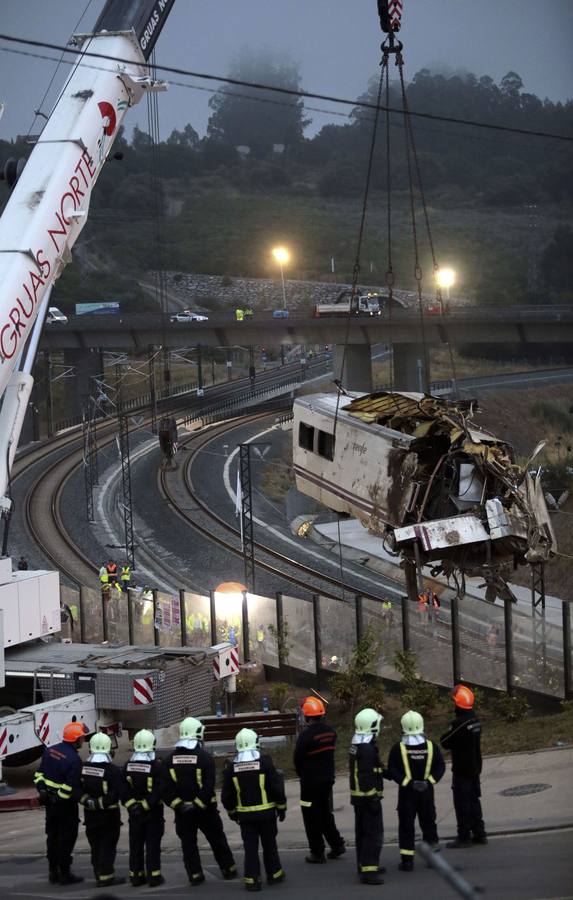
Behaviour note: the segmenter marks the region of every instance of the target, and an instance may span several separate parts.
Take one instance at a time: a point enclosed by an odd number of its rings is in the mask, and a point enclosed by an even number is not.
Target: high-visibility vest
[[[126,565],[127,566],[122,566],[121,573],[120,577],[122,581],[130,581],[131,577],[131,574],[130,567]]]
[[[107,570],[107,568],[102,566],[100,569],[99,573],[99,577],[101,584],[105,584],[108,583],[109,579],[109,574]]]
[[[406,746],[402,743],[400,743],[400,750],[405,773],[405,777],[402,781],[400,786],[405,787],[412,781],[412,774]],[[433,744],[431,740],[426,740],[427,748],[427,756],[424,774],[424,780],[428,781],[433,784],[435,784],[435,780],[430,773],[431,772],[433,757]]]
[[[242,321],[244,318],[244,311],[241,309],[236,309],[235,313],[237,322],[238,321]]]

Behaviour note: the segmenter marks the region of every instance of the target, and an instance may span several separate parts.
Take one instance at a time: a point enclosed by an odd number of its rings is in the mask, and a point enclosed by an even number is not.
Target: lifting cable
[[[146,94],[149,137],[150,137],[150,173],[152,208],[151,218],[152,222],[152,240],[155,252],[155,267],[156,271],[155,286],[156,299],[161,313],[161,325],[163,360],[163,386],[168,394],[171,377],[166,331],[167,311],[166,284],[163,256],[163,248],[161,226],[164,214],[163,189],[161,166],[160,143],[159,108],[157,92],[151,91]],[[155,49],[151,53],[150,75],[155,79],[157,75]]]
[[[382,67],[378,87],[376,110],[374,116],[365,183],[355,259],[353,270],[351,293],[343,348],[343,352],[338,383],[338,389],[334,421],[333,436],[333,444],[335,441],[341,395],[343,391],[342,384],[344,376],[350,328],[355,300],[357,296],[358,281],[360,273],[360,262],[367,207],[370,189],[380,109],[380,103],[384,80],[384,71]]]

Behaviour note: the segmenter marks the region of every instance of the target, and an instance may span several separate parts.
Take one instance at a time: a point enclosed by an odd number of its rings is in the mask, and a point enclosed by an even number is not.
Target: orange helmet
[[[469,710],[473,708],[475,702],[475,698],[474,694],[470,688],[464,685],[457,685],[454,689],[452,695],[455,705],[460,708]]]
[[[306,718],[324,716],[326,712],[323,702],[318,697],[310,696],[305,698],[301,706],[302,712]]]
[[[70,722],[65,725],[63,731],[63,741],[71,743],[74,743],[78,740],[84,738],[88,731],[87,727],[82,722]]]

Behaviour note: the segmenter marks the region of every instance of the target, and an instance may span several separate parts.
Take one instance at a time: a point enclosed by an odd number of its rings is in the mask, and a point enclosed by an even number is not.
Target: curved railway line
[[[193,441],[193,449],[180,473],[161,470],[158,474],[160,491],[180,518],[190,527],[229,552],[242,556],[240,541],[240,530],[212,510],[198,492],[193,482],[191,471],[195,459],[215,440],[227,431],[237,427],[236,419],[199,435],[193,435],[180,442],[183,446]],[[343,594],[360,594],[367,599],[382,600],[385,589],[395,595],[405,596],[404,585],[380,575],[381,591],[378,595],[371,593],[295,560],[256,539],[253,544],[258,552],[256,566],[307,591],[318,590],[321,584],[325,584]],[[265,413],[241,419],[241,424],[269,418],[277,413]],[[194,507],[192,515],[187,511],[190,499]],[[309,584],[309,577],[318,585],[315,589]],[[202,522],[198,520],[197,511],[201,513]]]

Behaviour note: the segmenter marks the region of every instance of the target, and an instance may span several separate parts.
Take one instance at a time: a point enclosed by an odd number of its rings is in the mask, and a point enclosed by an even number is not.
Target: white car
[[[184,310],[184,311],[171,315],[170,320],[172,322],[197,322],[208,321],[208,316],[203,315],[193,312],[189,310]]]
[[[55,307],[49,307],[46,317],[46,323],[49,324],[55,323],[68,324],[68,317],[57,308]]]

